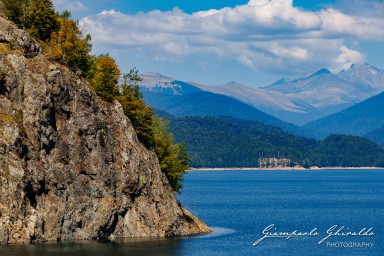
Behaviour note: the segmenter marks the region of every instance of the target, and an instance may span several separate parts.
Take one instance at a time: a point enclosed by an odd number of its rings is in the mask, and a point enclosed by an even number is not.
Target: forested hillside
[[[309,139],[291,134],[273,126],[266,125],[255,121],[247,121],[224,117],[187,117],[177,118],[168,116],[170,123],[170,130],[174,134],[176,142],[185,142],[189,154],[191,158],[191,166],[196,167],[258,167],[261,162],[268,160],[270,166],[291,166],[300,165],[305,167],[316,166],[322,167],[327,166],[359,167],[364,166],[384,166],[384,151],[377,145],[363,138],[353,136],[333,135],[321,141]]]

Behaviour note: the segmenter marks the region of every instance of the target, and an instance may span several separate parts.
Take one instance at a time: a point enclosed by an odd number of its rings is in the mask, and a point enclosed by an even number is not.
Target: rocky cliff
[[[51,62],[42,52],[38,43],[5,19],[0,17],[0,196],[0,243],[24,243],[57,240],[98,239],[117,237],[151,237],[184,235],[209,231],[208,227],[182,207],[176,200],[175,195],[161,171],[155,153],[146,149],[138,140],[134,130],[118,102],[108,103],[101,101],[90,88],[89,84],[69,70],[66,66]]]

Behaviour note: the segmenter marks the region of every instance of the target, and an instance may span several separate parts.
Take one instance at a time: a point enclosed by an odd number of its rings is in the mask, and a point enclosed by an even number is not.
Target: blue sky
[[[293,0],[213,0],[207,1],[175,0],[169,1],[139,0],[53,0],[57,10],[62,11],[66,8],[73,13],[73,17],[80,20],[83,31],[92,35],[94,54],[109,53],[116,59],[124,73],[135,66],[142,72],[155,72],[184,81],[191,81],[211,85],[235,81],[254,87],[265,86],[283,77],[292,77],[313,69],[325,67],[337,72],[356,62],[367,62],[384,70],[384,0]]]

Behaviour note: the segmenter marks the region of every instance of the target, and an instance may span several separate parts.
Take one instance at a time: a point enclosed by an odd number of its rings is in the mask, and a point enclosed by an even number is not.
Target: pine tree
[[[26,27],[32,36],[36,37],[40,39],[45,42],[51,38],[51,34],[55,31],[59,30],[60,26],[57,15],[52,4],[51,0],[33,0],[27,13],[26,18]]]

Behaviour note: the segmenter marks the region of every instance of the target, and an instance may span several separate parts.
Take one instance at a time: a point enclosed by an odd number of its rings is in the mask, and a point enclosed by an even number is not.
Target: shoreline
[[[187,171],[306,171],[327,170],[384,170],[384,167],[312,167],[308,168],[300,167],[282,167],[270,168],[248,167],[233,167],[231,168],[191,168]]]

